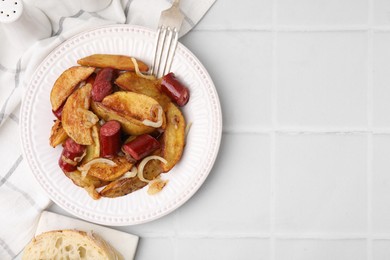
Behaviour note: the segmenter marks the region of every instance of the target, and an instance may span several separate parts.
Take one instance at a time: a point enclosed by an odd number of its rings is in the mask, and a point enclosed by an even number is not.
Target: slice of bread
[[[124,258],[101,238],[95,234],[82,231],[72,230],[57,230],[43,233],[37,236],[26,246],[22,260],[48,259],[63,260],[61,259],[68,260],[85,259],[120,260]]]

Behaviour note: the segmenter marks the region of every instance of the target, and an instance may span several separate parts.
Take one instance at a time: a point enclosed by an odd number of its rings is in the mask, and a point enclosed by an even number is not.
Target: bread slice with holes
[[[120,260],[124,258],[119,253],[100,237],[95,234],[82,231],[72,230],[57,230],[43,233],[35,237],[25,248],[22,260],[49,259],[71,259],[69,260],[84,259]]]

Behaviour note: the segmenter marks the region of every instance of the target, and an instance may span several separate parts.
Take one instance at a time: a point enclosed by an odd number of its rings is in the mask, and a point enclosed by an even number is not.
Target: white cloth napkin
[[[58,0],[24,0],[24,12],[34,9],[36,11],[29,14],[30,21],[18,29],[11,24],[0,24],[0,145],[0,259],[13,259],[31,239],[35,231],[38,218],[41,212],[49,206],[51,202],[34,178],[22,156],[19,135],[19,112],[21,100],[30,78],[36,68],[49,52],[61,43],[75,34],[87,29],[109,24],[121,23],[134,24],[156,29],[161,11],[171,6],[171,0],[113,0],[107,8],[97,12],[85,11],[86,10],[93,10],[94,6],[85,6],[85,1],[90,3],[93,1],[73,0],[62,1]],[[181,0],[181,8],[186,17],[182,28],[181,36],[193,28],[216,0]]]

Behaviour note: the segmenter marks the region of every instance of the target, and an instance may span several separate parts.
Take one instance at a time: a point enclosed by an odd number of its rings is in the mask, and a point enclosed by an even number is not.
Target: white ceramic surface
[[[131,225],[151,221],[167,214],[180,206],[192,196],[202,184],[211,170],[218,152],[222,130],[222,121],[221,110],[218,96],[212,81],[206,70],[192,53],[179,43],[172,70],[181,81],[189,87],[191,95],[189,103],[182,109],[187,121],[193,123],[187,138],[187,142],[184,154],[179,164],[162,178],[169,179],[168,185],[158,194],[154,196],[147,195],[145,188],[130,195],[114,199],[103,198],[96,201],[92,200],[84,190],[72,184],[70,180],[62,173],[57,163],[61,151],[60,147],[55,148],[50,147],[48,140],[52,123],[54,119],[51,110],[49,95],[53,84],[59,75],[66,69],[77,64],[77,59],[96,53],[105,53],[130,55],[140,59],[150,64],[155,33],[151,30],[140,27],[121,25],[115,25],[84,32],[70,39],[62,44],[49,55],[41,64],[32,78],[23,101],[21,111],[21,136],[24,156],[37,180],[49,195],[52,200],[67,211],[81,218],[92,222],[109,225]]]

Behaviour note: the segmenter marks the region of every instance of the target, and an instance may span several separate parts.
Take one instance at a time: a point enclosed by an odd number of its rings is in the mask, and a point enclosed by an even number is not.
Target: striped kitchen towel
[[[57,0],[24,0],[25,8],[37,8],[46,15],[45,19],[51,29],[48,36],[35,42],[27,44],[28,35],[18,31],[12,31],[12,36],[7,29],[8,24],[0,24],[0,147],[0,259],[12,259],[16,257],[33,236],[40,213],[52,203],[34,178],[22,156],[19,137],[19,110],[23,93],[31,76],[39,64],[54,48],[67,39],[84,30],[110,24],[121,24],[126,23],[156,28],[161,11],[171,6],[172,0],[112,0],[108,7],[100,11],[94,12],[82,5],[82,0],[69,0],[65,1]],[[216,0],[181,0],[181,8],[186,17],[183,26],[181,34],[183,35],[193,28]]]

